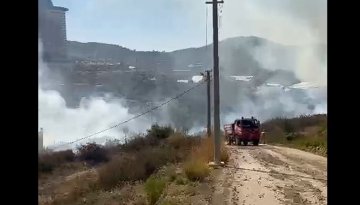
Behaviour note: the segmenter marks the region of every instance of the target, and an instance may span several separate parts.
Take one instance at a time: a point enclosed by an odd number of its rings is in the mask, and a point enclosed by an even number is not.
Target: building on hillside
[[[45,61],[62,61],[67,59],[67,49],[66,24],[66,20],[65,13],[69,9],[62,7],[54,6],[51,0],[39,0],[38,4],[39,8],[38,18],[39,28],[39,37],[41,40],[43,48],[43,57]]]

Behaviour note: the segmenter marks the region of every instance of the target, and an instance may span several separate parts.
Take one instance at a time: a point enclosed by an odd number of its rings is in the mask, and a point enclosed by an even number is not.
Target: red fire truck
[[[244,146],[248,145],[248,142],[252,142],[253,145],[256,146],[259,144],[260,136],[261,136],[260,127],[260,121],[253,117],[249,118],[246,118],[242,117],[241,119],[236,119],[233,124],[228,124],[224,125],[225,136],[229,145],[233,144],[238,145],[239,145],[243,144]]]

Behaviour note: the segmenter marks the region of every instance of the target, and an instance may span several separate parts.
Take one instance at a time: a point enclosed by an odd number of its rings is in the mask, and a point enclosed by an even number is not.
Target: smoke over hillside
[[[234,46],[246,50],[253,58],[252,67],[248,65],[238,67],[236,72],[229,63],[240,58],[238,65],[244,65],[245,60],[240,56],[229,53],[220,53],[220,58],[225,59],[221,63],[224,72],[231,70],[232,74],[250,75],[247,70],[254,70],[261,68],[271,71],[283,70],[294,74],[299,82],[312,82],[323,87],[318,89],[298,91],[284,92],[279,89],[262,87],[252,94],[245,94],[246,92],[240,89],[230,91],[233,95],[226,95],[227,98],[235,96],[239,111],[231,114],[224,114],[224,119],[231,121],[238,115],[256,116],[263,120],[278,116],[292,116],[302,114],[327,113],[327,0],[311,1],[293,1],[289,0],[281,1],[254,0],[234,1],[229,0],[224,3],[221,14],[220,38],[227,38],[240,35],[264,37],[269,40],[255,38],[251,43]],[[295,82],[284,76],[273,75],[267,78],[267,82],[289,85]],[[222,97],[222,103],[227,100]],[[248,53],[242,53],[243,56]]]
[[[78,107],[72,108],[68,107],[64,95],[55,90],[44,90],[41,85],[53,83],[49,79],[53,74],[40,59],[39,64],[40,81],[39,90],[39,125],[44,128],[45,133],[44,142],[46,146],[55,142],[75,140],[111,126],[117,123],[128,119],[174,96],[192,85],[184,83],[180,84],[176,82],[176,78],[169,76],[170,84],[166,85],[167,93],[159,92],[164,89],[164,85],[160,83],[150,86],[151,76],[144,78],[146,82],[138,81],[128,81],[116,80],[123,93],[139,93],[136,97],[152,99],[163,99],[146,106],[127,102],[124,98],[115,95],[119,90],[114,89],[101,96],[93,94],[83,97],[80,101]],[[278,88],[271,88],[264,86],[264,82],[278,80],[290,84],[298,81],[289,74],[279,72],[277,69],[266,71],[249,54],[248,58],[243,55],[240,63],[236,58],[230,59],[222,59],[222,71],[223,75],[221,79],[221,123],[227,123],[242,116],[254,116],[263,121],[274,117],[285,116],[289,117],[303,114],[326,113],[326,91],[322,90],[302,90],[286,92]],[[124,125],[128,131],[126,134],[144,132],[152,123],[169,124],[175,127],[192,131],[201,131],[206,123],[206,114],[205,87],[199,87],[188,94],[149,114],[141,117]],[[92,138],[101,137],[117,138],[123,140],[125,135],[123,125],[118,128],[105,132]],[[248,82],[236,82],[229,80],[228,75],[254,74],[254,79]],[[246,49],[253,49],[242,45],[238,50],[245,54]],[[75,91],[70,90],[65,95],[70,94],[76,95]],[[238,67],[232,66],[238,63]]]
[[[314,82],[323,86],[327,85],[327,0],[307,1],[277,0],[249,0],[239,1],[231,0],[225,2],[222,14],[222,26],[220,30],[220,36],[224,38],[241,35],[259,36],[285,45],[298,46],[297,52],[291,53],[285,50],[265,42],[252,51],[255,58],[261,66],[267,69],[279,69],[290,70],[294,72],[299,80]]]
[[[225,39],[219,43],[220,65],[221,124],[228,123],[242,116],[248,117],[253,116],[262,121],[276,117],[292,117],[303,114],[327,113],[327,20],[326,1],[284,1],[248,0],[240,1],[230,0],[225,2],[221,15],[220,39]],[[109,63],[115,64],[114,69],[109,65],[87,65],[79,68],[85,74],[73,79],[60,72],[56,72],[39,59],[39,126],[44,128],[44,144],[49,145],[55,142],[75,140],[129,119],[159,104],[194,85],[190,83],[180,83],[176,81],[190,82],[193,76],[212,66],[212,46],[186,49],[170,52],[140,52],[118,46],[93,43],[68,42],[69,56],[71,60],[84,61],[103,62],[110,58]],[[206,124],[206,91],[204,85],[161,108],[116,128],[89,139],[105,137],[123,139],[133,133],[144,132],[152,123],[169,124],[177,128],[193,131],[201,131]],[[62,87],[48,89],[48,85],[54,84],[53,78],[63,79],[65,83],[74,84],[81,80],[93,78],[102,79],[100,83],[103,89],[100,93],[92,88],[80,94],[81,89],[69,89],[64,91]],[[304,81],[313,82],[322,87],[315,89],[285,91],[279,88],[266,87],[266,83],[279,83],[287,86]],[[232,75],[250,75],[254,77],[247,82],[230,79]],[[69,99],[75,96],[78,106],[69,106]],[[174,72],[174,70],[191,70],[188,72]],[[228,38],[238,35],[251,37],[242,37]],[[200,68],[190,67],[201,64]]]
[[[90,96],[82,99],[78,108],[68,108],[64,99],[57,90],[44,90],[42,86],[44,83],[51,84],[51,82],[47,82],[52,73],[42,60],[41,55],[41,45],[39,42],[39,88],[38,92],[39,112],[39,126],[44,128],[44,145],[46,146],[52,144],[55,142],[67,142],[72,141],[107,128],[116,124],[134,117],[134,114],[130,114],[128,110],[120,99],[113,99],[110,94],[106,97],[94,97]],[[144,132],[150,125],[149,121],[143,117],[130,122],[108,131],[101,135],[94,137],[104,137],[115,138],[123,140],[125,135]]]

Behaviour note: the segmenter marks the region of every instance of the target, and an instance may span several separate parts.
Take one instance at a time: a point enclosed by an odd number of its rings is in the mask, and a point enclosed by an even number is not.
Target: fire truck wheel
[[[231,139],[230,136],[227,140],[227,145],[231,145]]]
[[[248,144],[248,142],[247,141],[243,141],[244,146],[247,146]]]
[[[259,142],[259,140],[254,140],[253,143],[254,146],[258,146]]]
[[[235,138],[235,144],[237,145],[241,145],[241,141],[237,138]]]

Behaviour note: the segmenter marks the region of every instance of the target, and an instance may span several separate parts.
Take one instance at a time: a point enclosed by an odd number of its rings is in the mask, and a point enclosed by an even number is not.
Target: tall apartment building
[[[39,29],[39,38],[41,39],[43,46],[43,57],[45,61],[59,61],[66,60],[67,56],[66,41],[67,41],[66,32],[66,21],[65,14],[68,9],[63,7],[54,6],[51,0],[39,0],[39,11],[38,15]]]

